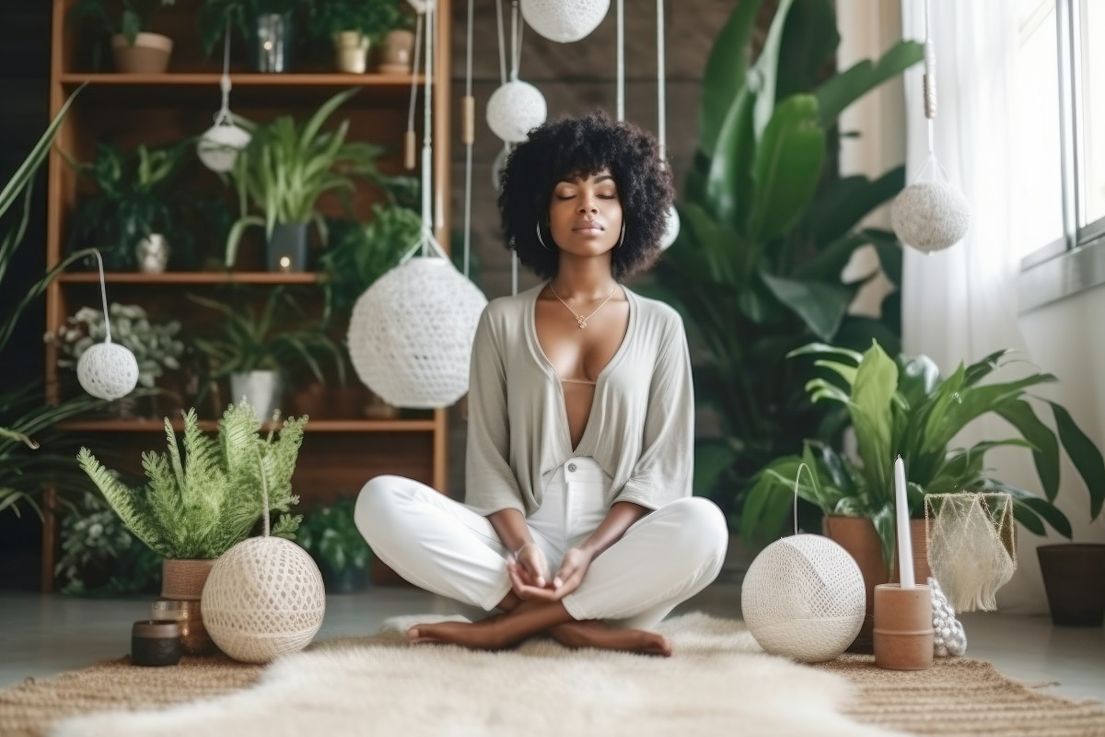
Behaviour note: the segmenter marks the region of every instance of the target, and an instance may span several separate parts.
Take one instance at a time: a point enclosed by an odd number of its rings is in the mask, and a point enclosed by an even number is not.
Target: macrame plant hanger
[[[214,125],[202,135],[197,147],[197,152],[203,164],[213,171],[220,173],[228,172],[233,168],[238,152],[246,147],[251,139],[250,133],[236,124],[235,117],[229,107],[229,97],[232,86],[229,71],[231,36],[231,24],[228,16],[224,39],[224,53],[222,74],[220,79],[221,107],[214,117]]]
[[[106,283],[102,257],[98,249],[92,249],[98,263],[101,298],[105,324],[105,341],[88,346],[78,360],[77,369],[78,382],[85,391],[95,397],[107,400],[115,400],[127,395],[136,388],[139,372],[136,358],[128,347],[112,341],[110,316],[106,296]]]
[[[510,51],[509,73],[506,58],[506,45],[503,26],[502,0],[496,0],[496,13],[501,84],[517,80],[520,71],[521,43],[523,23],[519,10],[519,0],[512,0],[511,6]],[[512,295],[518,295],[518,286],[519,264],[516,251],[511,248],[511,273]],[[508,154],[513,149],[510,142],[504,141],[503,155]],[[498,166],[496,161],[492,166]]]

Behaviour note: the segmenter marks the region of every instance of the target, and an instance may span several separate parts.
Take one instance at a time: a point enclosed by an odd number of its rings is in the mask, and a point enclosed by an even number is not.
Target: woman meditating
[[[355,522],[377,556],[413,585],[496,614],[477,621],[414,625],[406,634],[411,642],[446,642],[481,649],[508,648],[534,635],[547,634],[569,647],[594,647],[670,656],[670,641],[649,629],[718,576],[727,547],[727,524],[718,506],[692,495],[694,395],[686,337],[680,314],[665,303],[635,294],[619,280],[649,267],[659,254],[666,213],[673,196],[669,171],[659,159],[656,140],[636,127],[594,113],[583,118],[558,120],[538,127],[510,155],[502,177],[499,204],[506,243],[544,282],[519,294],[492,299],[478,319],[470,365],[465,502],[461,504],[410,478],[380,475],[367,482],[356,501]]]

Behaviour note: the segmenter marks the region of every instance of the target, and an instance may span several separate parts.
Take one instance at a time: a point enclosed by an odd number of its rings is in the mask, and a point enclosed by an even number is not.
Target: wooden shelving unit
[[[71,108],[48,162],[46,265],[53,267],[64,258],[71,217],[84,191],[61,152],[83,162],[92,159],[97,141],[106,140],[127,148],[138,144],[161,145],[205,131],[220,101],[220,69],[200,53],[194,19],[200,0],[180,0],[164,13],[154,30],[174,37],[173,60],[165,74],[122,74],[84,68],[79,29],[65,17],[77,0],[52,0],[50,115],[56,114],[74,89],[86,85]],[[398,473],[446,490],[446,409],[439,409],[393,419],[314,415],[308,424],[294,483],[303,507],[354,493],[368,478],[381,473]],[[335,92],[355,86],[359,91],[332,117],[331,125],[344,118],[350,120],[349,139],[388,145],[390,153],[378,161],[382,172],[401,173],[408,98],[412,84],[422,90],[423,76],[371,73],[356,75],[321,69],[326,60],[305,60],[293,73],[262,74],[232,69],[232,108],[249,119],[263,122],[286,112],[306,117]],[[312,287],[324,281],[319,273],[272,273],[243,265],[241,270],[107,274],[109,300],[177,306],[172,318],[201,321],[184,298],[188,288],[236,285]],[[435,54],[433,116],[435,146],[432,177],[443,215],[436,234],[440,243],[448,244],[450,227],[450,36],[451,0],[438,0],[439,28]],[[163,422],[155,419],[86,419],[63,422],[58,427],[89,445],[131,456],[137,464],[141,450],[163,446]],[[60,275],[48,288],[46,296],[46,329],[56,329],[79,305],[99,305],[96,273],[74,271]],[[41,589],[51,591],[58,544],[57,498],[47,493],[42,548]],[[55,404],[60,398],[56,348],[46,344],[46,401]],[[367,218],[372,202],[358,200],[357,215]],[[215,430],[217,419],[203,419],[202,427]],[[126,291],[113,296],[112,286]],[[386,570],[373,577],[388,578]]]

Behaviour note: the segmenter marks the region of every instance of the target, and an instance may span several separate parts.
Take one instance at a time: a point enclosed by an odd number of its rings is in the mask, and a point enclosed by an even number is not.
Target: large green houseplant
[[[82,447],[77,457],[80,469],[91,479],[123,523],[137,538],[165,559],[162,590],[179,594],[171,598],[199,598],[203,578],[216,558],[248,536],[263,513],[262,484],[266,488],[270,512],[282,512],[272,526],[272,534],[293,538],[302,516],[287,513],[298,500],[291,483],[307,418],[288,418],[274,440],[272,431],[259,436],[260,425],[251,406],[243,403],[229,406],[219,423],[217,439],[204,434],[194,409],[184,415],[183,452],[169,418],[164,419],[168,452],[147,451],[141,457],[148,483],[143,488],[129,488],[97,460],[90,450]],[[182,579],[190,579],[189,592],[182,592]]]
[[[701,402],[716,411],[721,423],[721,438],[699,440],[696,461],[696,493],[711,495],[730,512],[736,512],[751,476],[768,460],[799,447],[806,428],[820,425],[829,437],[838,433],[844,416],[812,405],[802,394],[803,370],[781,359],[790,350],[816,339],[862,348],[873,338],[896,351],[900,333],[897,294],[883,302],[881,319],[848,314],[848,308],[859,289],[877,275],[878,268],[845,285],[840,272],[857,249],[870,245],[877,249],[883,270],[892,283],[900,282],[901,250],[892,233],[860,226],[870,212],[893,197],[904,185],[904,169],[896,168],[875,179],[836,174],[837,119],[843,109],[922,59],[922,48],[914,42],[895,43],[879,60],[864,60],[837,74],[826,74],[839,41],[832,4],[826,0],[781,0],[755,60],[750,61],[760,0],[740,1],[716,38],[703,78],[698,147],[678,204],[682,227],[678,238],[654,269],[658,283],[645,291],[676,306],[684,316],[695,351],[696,391]]]
[[[370,143],[347,141],[349,121],[343,121],[333,132],[321,129],[332,113],[358,90],[350,89],[332,96],[302,126],[291,116],[285,115],[256,128],[249,145],[238,155],[231,175],[237,187],[241,217],[231,230],[226,244],[226,267],[232,267],[236,260],[239,242],[245,228],[263,225],[268,242],[267,257],[269,270],[302,271],[307,267],[307,227],[313,223],[319,228],[322,240],[326,241],[325,221],[316,208],[319,198],[328,193],[335,193],[342,199],[348,211],[350,198],[355,189],[355,178],[378,179],[375,161],[382,149]],[[261,215],[249,214],[251,206],[260,211]]]
[[[753,538],[771,537],[781,529],[792,503],[795,486],[800,497],[820,508],[823,514],[870,518],[881,543],[884,563],[889,570],[895,547],[893,461],[900,454],[906,467],[908,501],[912,517],[923,516],[924,494],[966,491],[999,491],[1011,495],[1015,520],[1034,534],[1043,535],[1047,526],[1070,539],[1071,523],[1054,503],[1059,487],[1060,446],[1065,451],[1088,488],[1091,518],[1099,516],[1105,499],[1105,465],[1101,454],[1060,403],[1047,401],[1058,433],[1046,426],[1029,400],[1031,388],[1056,379],[1048,373],[1032,373],[1010,381],[982,383],[996,370],[1006,365],[1004,350],[969,365],[961,365],[945,378],[928,357],[891,359],[876,342],[864,353],[814,343],[791,353],[816,357],[815,365],[831,374],[813,379],[806,386],[812,400],[834,402],[845,407],[857,441],[857,458],[851,458],[822,442],[806,441],[802,454],[776,459],[756,474],[741,522],[742,535]],[[1032,452],[1043,496],[994,478],[984,464],[986,452],[1001,446],[1024,447]],[[970,421],[989,413],[1002,417],[1016,432],[1012,437],[980,441],[967,448],[950,447],[953,439]],[[812,471],[808,476],[797,473],[803,463]]]

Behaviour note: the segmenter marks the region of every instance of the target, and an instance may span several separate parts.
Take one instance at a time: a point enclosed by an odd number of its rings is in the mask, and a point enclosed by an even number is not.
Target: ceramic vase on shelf
[[[139,272],[152,274],[163,273],[167,267],[171,251],[168,241],[162,234],[153,233],[139,241],[136,247],[136,259]]]
[[[339,71],[347,73],[364,74],[367,69],[368,56],[370,48],[370,38],[359,31],[344,31],[333,34],[333,43],[335,51],[335,63]]]
[[[254,33],[252,39],[252,55],[254,68],[260,73],[282,73],[290,70],[293,33],[292,19],[290,14],[269,13],[258,15],[255,19]]]
[[[379,67],[380,73],[395,74],[411,74],[414,36],[412,32],[404,29],[398,29],[390,32],[384,38],[382,49],[382,56]]]
[[[282,393],[282,379],[277,371],[251,371],[250,372],[232,373],[230,377],[231,394],[230,401],[234,404],[241,402],[243,398],[248,402],[253,409],[259,421],[264,422],[270,420],[274,410],[279,406]]]
[[[132,46],[123,34],[114,34],[111,39],[112,49],[116,70],[121,73],[152,74],[164,73],[168,67],[173,45],[172,39],[161,34],[141,32],[137,35]]]
[[[270,271],[277,272],[302,272],[306,270],[307,263],[308,227],[309,223],[277,223],[274,227],[272,236],[269,240],[267,251],[267,266]]]

